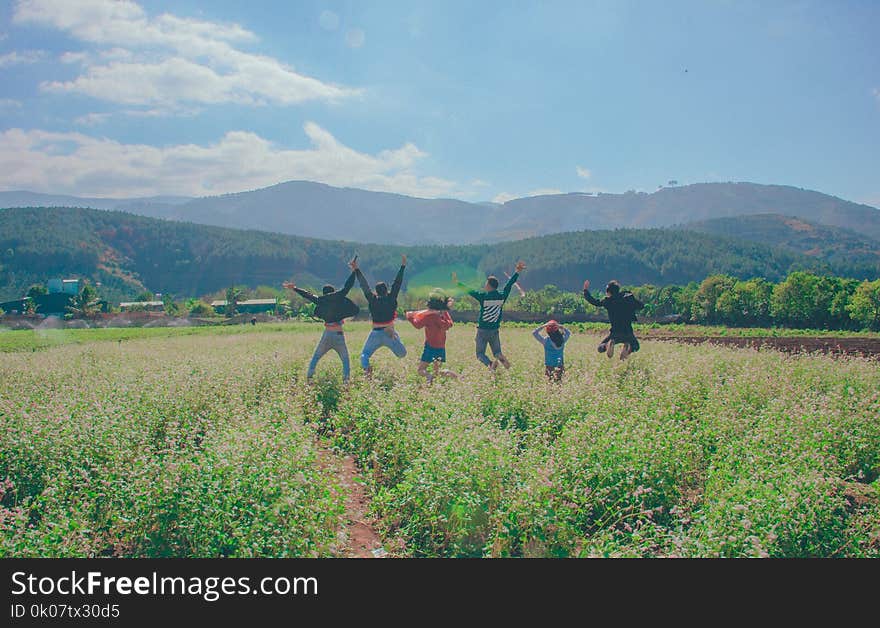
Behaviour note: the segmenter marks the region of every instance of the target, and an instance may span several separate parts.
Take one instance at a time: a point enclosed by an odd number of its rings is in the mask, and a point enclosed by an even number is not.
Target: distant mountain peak
[[[682,223],[757,214],[783,214],[812,223],[855,230],[867,236],[880,239],[880,210],[815,191],[790,186],[735,182],[707,182],[665,187],[650,193],[630,191],[622,194],[573,192],[518,198],[502,203],[474,203],[451,199],[422,199],[394,193],[370,191],[303,180],[290,180],[260,189],[202,198],[158,197],[142,199],[86,199],[19,192],[0,192],[0,207],[49,206],[73,206],[119,210],[146,216],[241,229],[251,229],[326,239],[410,245],[415,243],[458,244],[502,241],[512,236],[526,237],[581,230],[670,227]]]

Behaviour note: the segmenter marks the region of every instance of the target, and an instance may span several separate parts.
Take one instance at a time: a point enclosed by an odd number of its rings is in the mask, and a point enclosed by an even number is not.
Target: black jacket
[[[356,274],[352,272],[342,289],[325,295],[318,296],[298,287],[293,290],[316,305],[315,316],[323,320],[327,323],[337,323],[346,318],[354,316],[360,311],[357,305],[346,297],[353,286]]]
[[[594,306],[605,308],[608,312],[609,319],[611,323],[611,334],[633,335],[632,322],[636,321],[635,312],[645,306],[630,292],[621,292],[611,297],[607,296],[600,301],[592,297],[588,290],[584,290],[584,298]]]
[[[379,296],[372,291],[365,277],[358,267],[356,271],[356,275],[365,296],[368,302],[370,314],[374,323],[388,323],[394,320],[396,313],[398,304],[397,299],[402,283],[405,266],[401,266],[388,294],[384,296]]]

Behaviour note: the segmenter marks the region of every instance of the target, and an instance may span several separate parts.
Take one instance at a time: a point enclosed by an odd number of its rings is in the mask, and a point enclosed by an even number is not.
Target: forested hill
[[[408,280],[444,285],[450,269],[472,278],[511,271],[516,259],[524,259],[529,266],[520,283],[528,289],[553,284],[567,290],[577,290],[585,277],[599,283],[614,278],[629,284],[677,284],[701,280],[711,273],[724,273],[743,278],[759,276],[778,281],[794,268],[849,275],[847,268],[779,248],[694,232],[659,229],[573,232],[492,245],[399,247],[324,240],[254,231],[244,231],[148,218],[116,211],[64,208],[21,208],[0,210],[0,301],[20,297],[30,285],[58,276],[80,276],[102,283],[101,293],[110,300],[128,298],[146,289],[182,297],[205,295],[232,285],[277,285],[293,277],[299,284],[317,286],[326,280],[338,284],[347,276],[346,260],[356,251],[369,278],[391,280],[403,251],[409,256]]]
[[[840,266],[849,267],[851,276],[862,279],[873,279],[880,276],[880,239],[871,238],[852,230],[828,226],[798,218],[776,214],[761,214],[731,218],[721,218],[705,221],[687,223],[680,228],[782,247]]]

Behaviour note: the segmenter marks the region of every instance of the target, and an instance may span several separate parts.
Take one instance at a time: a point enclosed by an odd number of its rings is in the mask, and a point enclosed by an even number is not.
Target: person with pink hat
[[[564,373],[564,346],[572,333],[552,319],[533,330],[533,336],[544,347],[545,357],[545,373],[549,381],[560,381]],[[541,334],[542,330],[546,333],[546,337]]]

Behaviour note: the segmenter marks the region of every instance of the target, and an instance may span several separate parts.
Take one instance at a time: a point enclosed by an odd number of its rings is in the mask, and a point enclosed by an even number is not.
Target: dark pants
[[[598,347],[598,352],[603,353],[606,351],[608,342],[613,340],[615,344],[623,344],[621,343],[629,344],[631,353],[637,352],[640,347],[638,339],[632,334],[610,334],[601,341]]]
[[[545,374],[549,381],[553,381],[557,382],[561,381],[564,374],[565,368],[564,366],[555,366],[545,365]]]

